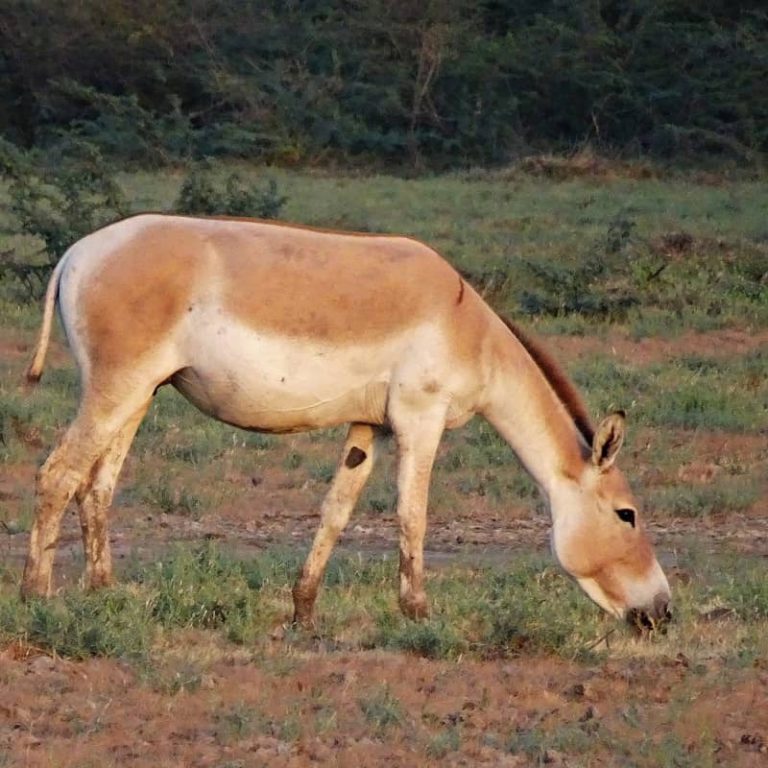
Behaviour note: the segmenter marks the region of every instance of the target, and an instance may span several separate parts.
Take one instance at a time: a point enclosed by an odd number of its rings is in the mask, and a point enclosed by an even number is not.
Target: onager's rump
[[[268,432],[290,432],[347,423],[351,424],[334,481],[322,505],[320,527],[294,590],[296,620],[309,621],[326,562],[373,467],[378,436],[391,429],[398,447],[398,515],[400,522],[400,603],[407,616],[420,617],[428,611],[423,585],[423,546],[429,477],[442,430],[460,426],[478,413],[488,419],[508,441],[542,489],[552,508],[554,554],[599,605],[621,617],[634,610],[651,622],[666,616],[669,590],[639,518],[629,488],[613,462],[623,439],[623,417],[614,413],[593,431],[580,399],[562,373],[538,347],[502,321],[448,263],[426,245],[407,238],[326,232],[252,220],[203,219],[147,214],[120,221],[77,242],[62,258],[49,283],[40,340],[27,376],[36,381],[41,375],[56,300],[82,379],[81,403],[76,418],[39,473],[35,517],[22,588],[24,594],[48,594],[61,514],[72,497],[78,501],[86,555],[86,583],[93,588],[110,582],[112,573],[106,518],[116,479],[136,431],[158,387],[170,383],[203,412],[237,427]]]

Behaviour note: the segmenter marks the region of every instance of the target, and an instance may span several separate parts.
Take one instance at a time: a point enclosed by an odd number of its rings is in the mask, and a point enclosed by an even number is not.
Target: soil
[[[610,750],[608,734],[619,744],[643,743],[647,754],[662,753],[671,736],[683,754],[709,739],[721,765],[765,766],[768,720],[765,706],[768,672],[756,669],[730,678],[727,686],[717,674],[699,667],[692,669],[685,658],[665,659],[652,664],[608,662],[591,668],[541,657],[502,662],[461,661],[453,664],[379,652],[295,654],[290,671],[271,672],[268,660],[258,663],[244,655],[230,654],[214,663],[195,689],[170,694],[157,691],[119,662],[96,659],[78,663],[41,656],[17,660],[9,650],[0,661],[0,673],[9,694],[0,705],[0,749],[5,747],[13,765],[38,766],[294,766],[400,766],[433,765],[480,766],[580,765],[567,756],[568,738],[583,741],[600,733],[599,747],[592,749],[590,765],[628,765],[632,756]],[[360,705],[384,692],[399,704],[397,722],[373,731]],[[525,741],[529,734],[559,732],[565,740],[560,750]],[[435,734],[460,732],[459,747],[437,755]],[[682,712],[669,709],[670,699],[683,686],[696,693]]]
[[[726,358],[749,354],[768,345],[768,330],[748,331],[737,329],[723,329],[704,333],[689,331],[673,338],[649,337],[634,339],[619,330],[612,330],[603,338],[592,336],[570,336],[547,337],[546,344],[560,360],[566,361],[601,355],[613,356],[621,362],[631,362],[635,365],[642,365],[673,360],[677,358],[701,356]]]
[[[203,676],[185,685],[183,660],[168,682],[145,679],[140,670],[116,660],[96,659],[79,662],[52,657],[19,643],[0,651],[0,766],[302,766],[386,766],[443,765],[470,766],[584,765],[578,745],[586,739],[590,765],[630,765],[636,760],[626,745],[637,745],[640,765],[693,765],[686,756],[703,749],[718,765],[768,766],[768,670],[765,659],[724,674],[720,663],[694,663],[683,656],[612,658],[591,666],[551,657],[443,662],[378,651],[346,652],[308,643],[288,649],[278,634],[266,656],[218,645],[202,632],[186,638],[206,662]],[[149,558],[173,541],[215,538],[244,553],[285,545],[306,550],[317,524],[318,487],[290,485],[277,469],[254,476],[234,471],[222,479],[237,486],[236,500],[198,518],[153,513],[135,504],[117,503],[110,523],[115,557]],[[463,560],[502,563],[519,552],[548,550],[548,522],[541,513],[513,505],[502,517],[478,501],[434,518],[428,537],[428,566]],[[768,557],[768,517],[764,499],[743,513],[697,519],[661,517],[651,524],[662,564],[674,573],[677,550],[688,547]],[[559,336],[548,343],[564,361],[603,352],[635,362],[653,362],[683,355],[744,354],[768,343],[768,333],[727,331],[637,342],[616,332],[605,339]],[[707,484],[721,471],[723,454],[750,464],[768,462],[764,436],[700,432],[664,436],[690,442],[690,460],[672,470],[677,480]],[[396,551],[397,531],[390,514],[356,513],[340,545],[350,551]],[[71,586],[82,558],[77,518],[70,512],[64,520],[57,564],[58,586]],[[33,458],[9,467],[0,479],[0,504],[16,505],[35,479]],[[14,573],[26,551],[27,535],[0,531],[0,560]],[[360,704],[380,697],[398,702],[393,723],[375,728]],[[0,356],[19,361],[29,355],[26,341],[7,337],[0,345]],[[650,432],[634,441],[636,453],[651,449],[658,436]],[[66,353],[56,344],[49,365],[65,361]],[[691,693],[680,707],[681,690]]]

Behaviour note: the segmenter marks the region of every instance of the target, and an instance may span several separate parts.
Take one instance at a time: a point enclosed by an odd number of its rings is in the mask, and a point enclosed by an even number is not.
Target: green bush
[[[20,259],[9,254],[0,264],[0,278],[16,279],[21,288],[20,295],[27,299],[36,298],[42,293],[51,270],[70,245],[96,229],[125,215],[127,206],[121,189],[107,170],[108,164],[93,145],[73,140],[59,146],[55,152],[22,152],[0,139],[0,166],[9,180],[7,210],[13,222],[5,234],[21,235],[31,238],[39,249],[33,256]]]
[[[269,179],[266,186],[260,189],[252,185],[247,185],[237,173],[231,173],[221,186],[211,172],[197,166],[185,178],[174,206],[175,211],[186,214],[220,215],[250,217],[264,219],[274,219],[279,217],[287,198],[279,193],[275,179]]]
[[[25,146],[56,143],[66,133],[87,137],[110,153],[147,164],[226,154],[289,163],[361,158],[413,168],[502,163],[533,151],[569,151],[586,140],[600,147],[629,154],[647,153],[677,162],[691,158],[756,165],[768,147],[768,102],[764,88],[768,27],[764,5],[756,0],[708,3],[673,0],[657,3],[535,2],[531,0],[445,0],[439,3],[319,0],[303,3],[203,3],[192,12],[185,3],[73,3],[62,0],[6,0],[3,5],[0,133]]]
[[[521,264],[535,288],[522,291],[519,298],[521,309],[525,314],[558,316],[574,314],[603,319],[620,319],[626,317],[629,309],[640,304],[643,285],[654,272],[647,267],[650,255],[645,243],[634,238],[632,234],[636,224],[621,211],[609,223],[604,237],[593,245],[587,253],[573,263],[522,260]],[[663,264],[655,270],[663,270]]]

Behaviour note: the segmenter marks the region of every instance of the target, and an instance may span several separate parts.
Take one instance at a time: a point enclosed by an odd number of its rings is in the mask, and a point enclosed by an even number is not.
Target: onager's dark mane
[[[537,365],[573,420],[579,431],[591,447],[594,435],[594,429],[588,412],[581,396],[558,363],[540,344],[529,336],[515,324],[506,318],[502,317],[504,323],[523,346]]]

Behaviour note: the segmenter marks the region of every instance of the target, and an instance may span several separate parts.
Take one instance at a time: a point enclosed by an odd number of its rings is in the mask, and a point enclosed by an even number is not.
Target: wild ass
[[[86,560],[85,584],[93,589],[112,582],[112,568],[106,516],[120,467],[157,388],[170,383],[205,414],[245,429],[278,434],[350,423],[335,479],[322,505],[320,527],[293,591],[296,622],[309,622],[325,565],[374,465],[377,439],[386,431],[394,433],[398,454],[398,515],[400,526],[400,607],[408,617],[427,615],[423,568],[428,483],[443,429],[460,427],[479,413],[505,438],[540,487],[551,508],[553,550],[562,567],[609,613],[651,625],[668,616],[669,588],[649,541],[627,483],[614,462],[624,437],[624,414],[612,413],[594,430],[581,400],[562,372],[536,344],[498,317],[464,279],[430,247],[409,238],[329,232],[251,220],[142,214],[108,226],[75,243],[56,266],[47,289],[41,333],[27,379],[40,380],[56,303],[83,382],[78,415],[38,473],[35,517],[21,590],[25,596],[49,594],[61,514],[73,495],[78,502]]]

